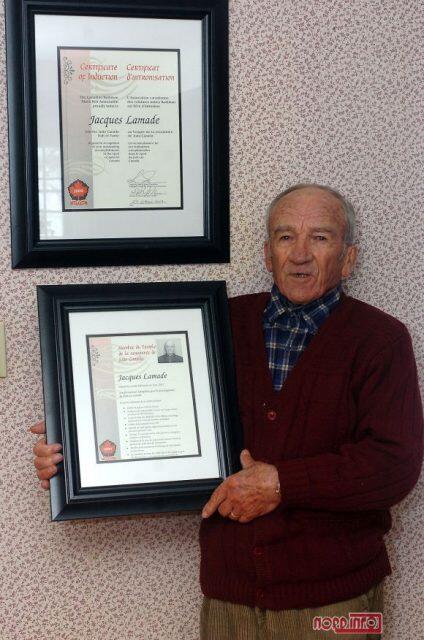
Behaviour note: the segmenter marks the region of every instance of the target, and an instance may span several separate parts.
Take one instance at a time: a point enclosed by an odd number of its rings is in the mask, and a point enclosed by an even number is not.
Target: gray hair
[[[354,244],[355,222],[356,214],[353,206],[349,201],[349,200],[336,190],[326,185],[314,183],[299,183],[288,188],[280,193],[272,200],[267,209],[266,222],[267,234],[269,239],[269,224],[271,213],[278,202],[284,197],[290,193],[305,188],[315,188],[323,190],[336,198],[340,202],[343,215],[344,215],[346,224],[344,238],[344,243],[349,246]]]

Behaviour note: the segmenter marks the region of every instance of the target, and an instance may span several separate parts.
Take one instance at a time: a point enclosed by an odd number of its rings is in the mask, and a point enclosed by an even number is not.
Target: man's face
[[[175,351],[175,344],[172,342],[166,342],[165,345],[165,351],[166,355],[171,356],[169,355],[174,355]]]
[[[357,250],[355,246],[344,247],[345,220],[340,203],[337,198],[323,190],[311,187],[293,191],[278,202],[271,213],[269,224],[269,240],[265,242],[265,261],[268,271],[272,273],[276,284],[281,293],[294,303],[305,304],[320,297],[336,285],[343,278],[348,277],[356,261]]]

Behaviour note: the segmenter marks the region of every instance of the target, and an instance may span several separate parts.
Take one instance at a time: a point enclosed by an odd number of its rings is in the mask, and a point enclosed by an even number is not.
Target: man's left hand
[[[241,471],[228,477],[214,492],[202,511],[202,518],[210,517],[216,510],[224,517],[228,517],[241,523],[245,523],[274,510],[282,500],[279,490],[279,478],[277,468],[273,465],[254,460],[248,450],[242,450],[240,457],[242,467]]]

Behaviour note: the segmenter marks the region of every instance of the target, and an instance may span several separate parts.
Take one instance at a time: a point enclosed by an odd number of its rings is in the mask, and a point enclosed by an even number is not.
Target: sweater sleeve
[[[423,418],[414,357],[410,337],[406,330],[400,337],[375,355],[367,365],[357,396],[357,424],[355,441],[341,445],[338,451],[314,456],[277,462],[282,496],[282,507],[296,506],[314,509],[339,510],[359,510],[386,509],[403,499],[416,483],[420,472],[423,450]]]

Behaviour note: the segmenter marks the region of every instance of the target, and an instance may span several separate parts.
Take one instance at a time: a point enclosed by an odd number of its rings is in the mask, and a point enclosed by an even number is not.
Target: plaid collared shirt
[[[269,367],[272,375],[274,389],[278,391],[281,389],[289,373],[295,365],[298,359],[320,327],[340,300],[341,290],[341,284],[329,291],[324,296],[304,305],[296,305],[283,296],[274,283],[271,292],[271,298],[264,312],[263,322],[265,342],[268,358]]]

